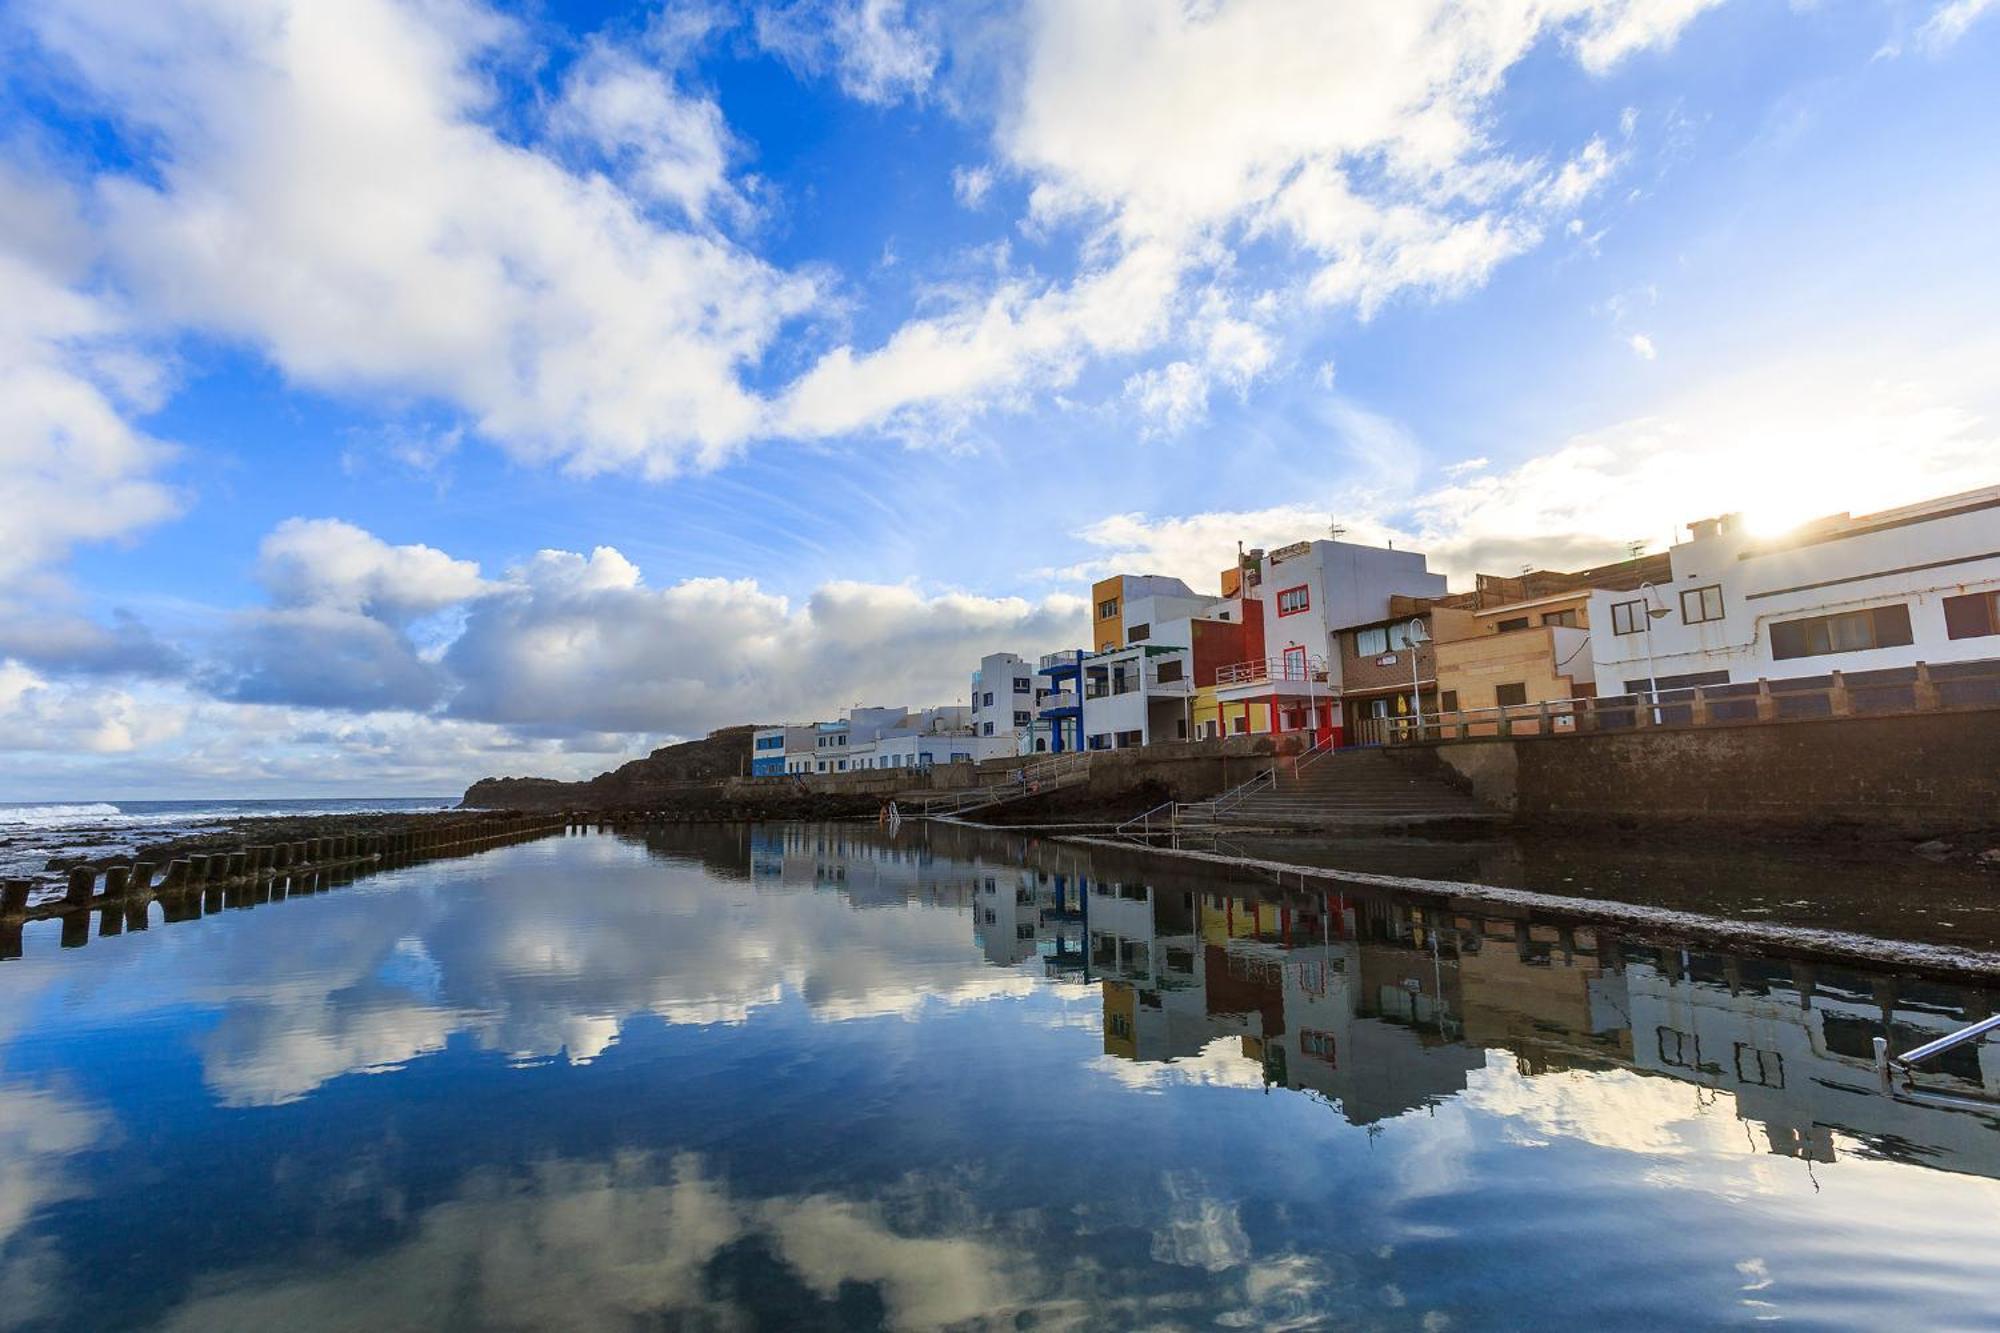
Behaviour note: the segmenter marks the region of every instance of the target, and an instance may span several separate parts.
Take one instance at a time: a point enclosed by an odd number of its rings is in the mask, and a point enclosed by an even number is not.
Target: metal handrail
[[[1144,831],[1143,835],[1150,844],[1153,816],[1167,811],[1167,821],[1170,832],[1175,826],[1175,816],[1177,812],[1177,802],[1169,800],[1147,810],[1117,825],[1113,831],[1115,837],[1126,837],[1133,836],[1127,832],[1135,825],[1141,825]]]
[[[1980,1039],[1987,1033],[2000,1029],[2000,1015],[1995,1015],[1917,1047],[1901,1055],[1893,1057],[1893,1064],[1907,1067],[1932,1058],[1963,1044]]]
[[[1996,1102],[1989,1096],[1966,1096],[1919,1086],[1911,1076],[1916,1065],[1963,1045],[1981,1040],[1988,1034],[2000,1029],[2000,1014],[1978,1021],[1896,1056],[1889,1055],[1887,1039],[1879,1036],[1872,1039],[1874,1062],[1882,1093],[1897,1098],[1979,1111],[1991,1115]],[[1894,1075],[1899,1068],[1905,1074],[1905,1083],[1900,1091],[1896,1088]]]

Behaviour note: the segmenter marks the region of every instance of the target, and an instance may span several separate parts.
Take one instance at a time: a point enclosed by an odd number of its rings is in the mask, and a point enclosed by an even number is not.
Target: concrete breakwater
[[[493,848],[560,834],[577,825],[573,816],[535,813],[440,818],[388,833],[344,833],[284,842],[263,843],[163,860],[136,859],[129,864],[70,868],[59,896],[29,902],[36,881],[24,877],[0,880],[0,959],[21,956],[26,921],[61,918],[63,948],[88,942],[91,913],[98,913],[100,937],[150,925],[149,905],[159,900],[166,922],[196,919],[205,914],[324,891],[382,870],[440,858],[470,855]]]

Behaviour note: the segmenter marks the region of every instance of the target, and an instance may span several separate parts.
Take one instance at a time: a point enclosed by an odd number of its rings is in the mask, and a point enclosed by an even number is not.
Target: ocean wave
[[[120,817],[122,812],[116,806],[106,803],[86,803],[80,804],[0,805],[0,826],[40,827],[86,820]]]

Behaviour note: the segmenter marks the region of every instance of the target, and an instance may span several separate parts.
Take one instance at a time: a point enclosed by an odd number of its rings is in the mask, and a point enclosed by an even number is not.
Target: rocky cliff
[[[496,809],[614,809],[684,798],[749,772],[752,725],[721,728],[702,739],[663,747],[646,756],[582,783],[527,777],[486,778],[474,784],[463,796],[464,805]]]

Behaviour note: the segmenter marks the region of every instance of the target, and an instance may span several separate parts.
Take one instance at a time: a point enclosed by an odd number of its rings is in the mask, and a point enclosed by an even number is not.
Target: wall
[[[1822,719],[1728,727],[1672,729],[1568,737],[1489,739],[1386,751],[1417,768],[1442,769],[1481,800],[1530,824],[1575,821],[1692,821],[1721,828],[1773,828],[1802,831],[1847,825],[1884,833],[1922,836],[1993,829],[2000,813],[2000,708],[1883,717]]]

